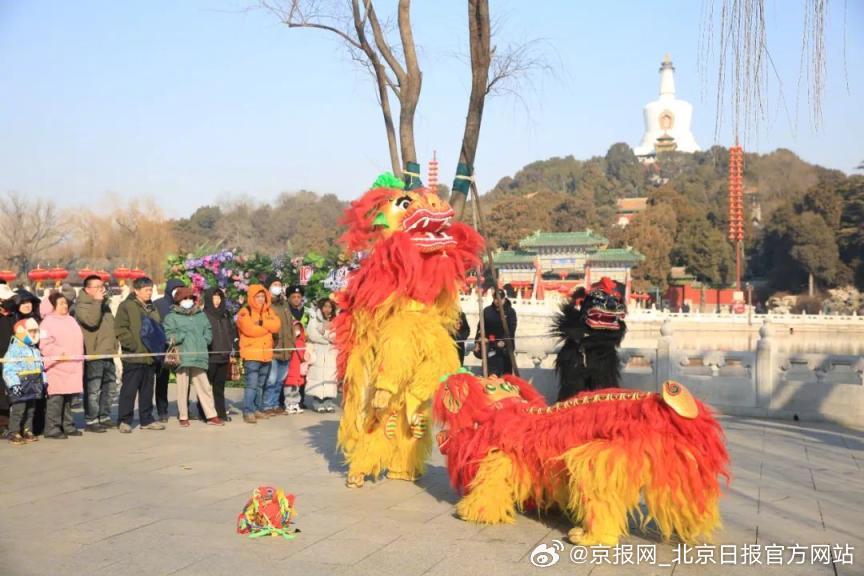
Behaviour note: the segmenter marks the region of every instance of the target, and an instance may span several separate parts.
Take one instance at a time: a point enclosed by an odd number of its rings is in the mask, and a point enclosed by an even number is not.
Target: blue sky
[[[389,163],[381,120],[370,81],[344,53],[335,37],[318,31],[287,29],[266,12],[243,10],[255,0],[75,0],[0,0],[0,190],[53,198],[64,206],[98,206],[109,193],[121,198],[153,196],[170,216],[187,215],[198,206],[244,196],[266,201],[285,191],[307,189],[348,198],[356,197]],[[602,154],[618,140],[637,145],[643,132],[642,107],[658,95],[658,65],[667,51],[675,60],[678,95],[694,104],[694,131],[701,146],[732,143],[731,124],[727,122],[715,143],[715,61],[699,63],[703,1],[628,2],[491,0],[500,44],[536,38],[554,72],[536,75],[518,99],[503,97],[488,100],[476,168],[481,191],[532,161],[571,154],[580,159]],[[770,78],[766,120],[745,146],[753,152],[788,147],[807,160],[849,172],[864,159],[864,65],[864,2],[830,2],[827,35],[828,66],[822,126],[813,130],[805,88],[798,88],[804,3],[767,0],[768,42],[781,79],[791,122],[778,96],[778,81]],[[465,3],[455,0],[415,1],[413,12],[424,80],[416,124],[418,154],[423,164],[437,149],[443,182],[451,181],[460,143],[469,84]],[[380,14],[396,2],[378,1]]]

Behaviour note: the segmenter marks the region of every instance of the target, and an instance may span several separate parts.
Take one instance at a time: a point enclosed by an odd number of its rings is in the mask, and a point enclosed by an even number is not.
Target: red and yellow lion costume
[[[435,396],[434,415],[443,427],[438,436],[439,447],[445,456],[452,484],[463,496],[456,508],[461,518],[480,523],[514,523],[516,510],[536,507],[544,511],[556,507],[567,512],[577,527],[570,531],[570,541],[584,545],[615,545],[628,531],[629,515],[641,519],[643,528],[653,517],[664,539],[676,534],[687,543],[711,534],[720,524],[718,505],[721,476],[728,482],[728,459],[722,429],[710,410],[677,382],[665,382],[662,393],[649,393],[612,388],[584,393],[567,401],[548,406],[533,386],[516,377],[482,379],[461,371],[446,379]],[[646,503],[647,515],[643,515],[639,501]]]
[[[347,486],[361,487],[367,476],[376,478],[386,469],[389,478],[413,480],[423,473],[431,445],[429,426],[431,400],[442,375],[459,369],[457,350],[451,333],[458,322],[458,287],[464,282],[466,271],[477,264],[483,239],[471,228],[453,220],[453,209],[429,189],[403,190],[400,181],[388,175],[379,179],[370,191],[348,208],[342,222],[349,228],[340,241],[349,251],[363,254],[359,268],[350,274],[346,289],[337,295],[337,302],[343,312],[336,319],[336,344],[339,352],[338,367],[344,383],[344,410],[337,441],[349,465]]]

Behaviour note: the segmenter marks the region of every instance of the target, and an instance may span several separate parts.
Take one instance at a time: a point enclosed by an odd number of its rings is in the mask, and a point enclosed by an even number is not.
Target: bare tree
[[[63,243],[69,236],[70,228],[68,220],[60,215],[52,202],[41,199],[28,198],[15,192],[9,192],[0,198],[0,253],[24,275],[38,258],[44,257],[47,252]]]
[[[381,108],[388,144],[392,169],[397,176],[402,176],[404,167],[412,165],[412,170],[418,170],[414,132],[414,120],[422,84],[422,73],[419,67],[410,14],[410,0],[399,0],[397,10],[398,43],[389,38],[392,32],[390,23],[380,21],[372,0],[301,0],[262,0],[259,5],[277,16],[283,23],[292,28],[305,28],[323,30],[338,36],[347,47],[353,59],[366,68],[375,80],[378,100]],[[390,103],[391,93],[399,103],[398,139]]]
[[[736,141],[740,134],[743,139],[764,120],[766,95],[769,72],[775,76],[779,84],[781,101],[791,119],[783,88],[783,84],[772,58],[767,41],[765,0],[706,0],[705,7],[700,62],[705,65],[714,48],[715,36],[718,50],[715,139],[723,122],[723,108],[728,97],[731,101],[733,128]],[[806,77],[809,104],[811,108],[811,120],[817,129],[821,122],[822,98],[824,91],[826,60],[824,40],[828,0],[805,0],[800,70],[798,84]],[[732,96],[727,96],[727,84]]]

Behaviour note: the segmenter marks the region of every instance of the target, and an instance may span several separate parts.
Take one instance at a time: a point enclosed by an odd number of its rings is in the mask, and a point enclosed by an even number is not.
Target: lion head
[[[364,254],[359,271],[349,280],[358,292],[357,296],[366,306],[374,306],[393,293],[401,293],[421,302],[430,303],[436,301],[444,292],[455,298],[459,283],[463,282],[467,270],[479,264],[478,255],[483,245],[482,238],[471,227],[454,220],[454,212],[447,201],[442,199],[434,192],[424,188],[405,190],[400,180],[388,174],[378,178],[374,186],[347,209],[341,222],[348,228],[339,241],[351,252]]]
[[[449,435],[468,429],[473,429],[484,423],[498,412],[530,406],[546,406],[545,399],[527,382],[512,375],[482,377],[478,377],[464,369],[447,377],[439,387],[434,400],[433,409],[435,419],[442,424],[442,430],[438,436],[439,447],[444,454]]]

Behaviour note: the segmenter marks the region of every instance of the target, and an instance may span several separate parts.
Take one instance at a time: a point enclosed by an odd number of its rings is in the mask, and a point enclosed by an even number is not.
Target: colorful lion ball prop
[[[709,408],[697,400],[680,384],[667,380],[660,394],[611,388],[583,394],[550,407],[530,384],[513,376],[481,378],[460,371],[445,380],[435,396],[434,417],[443,425],[437,441],[446,459],[451,482],[462,496],[456,511],[465,520],[489,524],[514,522],[516,509],[565,510],[577,526],[569,533],[570,541],[583,545],[615,545],[628,531],[630,515],[640,520],[643,529],[652,518],[666,541],[674,534],[687,543],[709,536],[720,524],[718,501],[720,494],[719,476],[729,481],[728,460],[722,429]],[[640,504],[642,499],[648,512],[643,514]]]
[[[252,496],[247,502],[242,512],[237,517],[237,534],[249,534],[250,538],[256,538],[264,536],[281,536],[286,539],[293,539],[297,530],[289,528],[290,522],[297,514],[294,506],[295,498],[294,494],[286,494],[282,489],[269,486],[260,486],[253,491]]]
[[[617,350],[626,333],[624,295],[623,285],[604,276],[600,281],[592,285],[587,292],[583,289],[573,294],[569,302],[563,305],[553,321],[553,334],[564,343],[556,358],[556,370],[559,380],[558,402],[563,401],[583,391],[618,386],[620,382],[620,362]]]
[[[350,274],[346,289],[337,294],[337,303],[343,311],[335,321],[339,373],[344,383],[344,410],[337,439],[349,465],[347,486],[360,488],[368,475],[376,479],[386,469],[388,478],[412,481],[422,474],[432,445],[429,430],[430,403],[441,376],[459,368],[457,349],[451,335],[458,322],[458,289],[465,279],[466,271],[477,265],[483,239],[471,228],[453,220],[453,209],[433,192],[425,189],[404,190],[400,180],[386,174],[361,198],[350,205],[342,221],[349,228],[340,240],[348,251],[363,254],[359,267]]]

